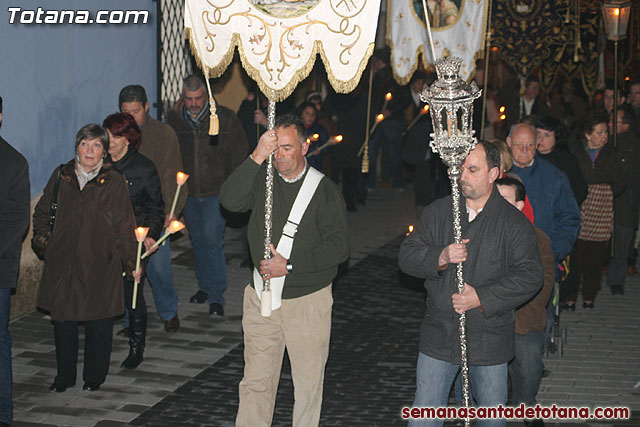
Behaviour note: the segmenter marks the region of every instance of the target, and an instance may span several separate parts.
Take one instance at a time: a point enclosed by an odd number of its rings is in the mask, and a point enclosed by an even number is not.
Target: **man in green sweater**
[[[243,304],[244,357],[245,361],[244,377],[239,386],[239,404],[236,426],[258,427],[271,425],[281,365],[285,347],[290,358],[294,390],[293,426],[313,427],[319,424],[324,374],[329,348],[332,303],[331,284],[337,273],[338,265],[348,258],[349,242],[345,203],[336,186],[330,179],[322,178],[315,190],[298,224],[287,224],[285,233],[294,240],[290,255],[286,258],[276,250],[294,203],[302,187],[308,176],[317,173],[308,166],[305,156],[308,149],[302,121],[293,115],[284,115],[278,119],[274,130],[269,130],[262,135],[255,150],[229,177],[222,186],[220,196],[222,205],[228,210],[237,212],[252,211],[248,226],[248,236],[252,260],[259,269],[254,275],[255,279],[245,289]],[[274,152],[275,176],[273,186],[272,234],[271,259],[263,259],[266,159]],[[281,292],[281,305],[273,310],[270,317],[263,317],[260,312],[261,304],[258,293],[262,291],[262,283],[253,283],[261,277],[272,281],[284,277],[284,285]],[[278,290],[273,288],[274,300],[279,300]]]

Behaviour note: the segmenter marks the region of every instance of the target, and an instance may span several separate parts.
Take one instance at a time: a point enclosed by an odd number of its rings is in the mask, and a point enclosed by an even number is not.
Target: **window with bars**
[[[160,7],[161,19],[159,31],[159,39],[161,45],[159,63],[160,70],[159,77],[160,99],[159,112],[161,119],[165,118],[167,112],[180,97],[183,79],[193,72],[194,66],[193,58],[190,52],[188,42],[184,37],[184,23],[183,18],[184,0],[158,0]]]

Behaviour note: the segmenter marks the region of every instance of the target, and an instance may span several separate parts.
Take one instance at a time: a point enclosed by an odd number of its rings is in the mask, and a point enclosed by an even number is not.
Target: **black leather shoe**
[[[620,285],[612,285],[610,289],[612,295],[617,295],[615,294],[624,295],[624,288]]]
[[[206,302],[208,298],[208,294],[202,290],[198,290],[196,294],[195,294],[189,299],[190,303],[194,303],[201,304]]]
[[[592,309],[594,308],[594,303],[592,302],[583,302],[583,308],[587,308]]]
[[[218,303],[211,303],[209,307],[209,314],[211,315],[220,316],[224,316],[224,309],[222,305]]]
[[[83,390],[88,391],[98,391],[100,388],[100,384],[88,382],[85,382],[83,386]]]
[[[169,333],[173,333],[177,331],[178,330],[180,325],[180,321],[178,315],[176,314],[173,318],[169,320],[164,322],[164,327],[165,331]]]
[[[54,392],[59,393],[65,392],[67,388],[75,386],[75,383],[68,385],[57,384],[54,382],[49,388],[49,390]]]
[[[576,307],[575,301],[570,303],[563,303],[562,306],[563,310],[570,310],[575,311]]]

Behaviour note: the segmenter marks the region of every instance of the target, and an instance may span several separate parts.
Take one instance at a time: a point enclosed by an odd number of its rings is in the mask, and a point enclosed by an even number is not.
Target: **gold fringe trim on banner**
[[[200,55],[193,36],[191,28],[185,28],[184,35],[189,41],[191,51],[196,60],[197,65],[202,69],[204,74],[212,78],[216,78],[223,74],[232,60],[235,49],[237,47],[243,67],[247,73],[258,85],[262,93],[276,97],[272,100],[278,102],[287,99],[293,92],[299,83],[307,78],[314,66],[318,53],[324,64],[330,84],[339,93],[349,93],[356,88],[374,50],[374,43],[370,43],[359,65],[356,73],[352,79],[344,81],[335,77],[323,48],[322,42],[317,39],[314,43],[313,50],[306,64],[295,72],[291,81],[280,89],[273,89],[264,82],[258,69],[253,67],[247,59],[240,39],[240,35],[236,33],[233,34],[229,50],[224,54],[220,62],[214,67],[207,66]]]
[[[423,67],[428,71],[435,72],[435,66],[427,61],[425,53],[424,45],[420,45],[415,51],[415,61],[406,77],[399,76],[396,72],[396,68],[391,64],[392,73],[394,78],[398,84],[403,85],[408,84],[418,67],[419,56],[420,54]],[[486,42],[485,38],[487,33],[489,15],[488,17],[488,2],[486,2],[483,13],[484,17],[483,23],[484,27],[479,46],[481,47],[474,53],[474,63],[480,58],[484,57],[484,47]],[[390,25],[391,15],[387,12],[386,26],[385,43],[391,50],[391,62],[394,57],[394,44],[391,35]],[[472,81],[474,74],[474,70],[470,70],[468,82]],[[414,11],[414,17],[426,28],[426,24],[418,18]],[[391,0],[387,0],[387,11],[391,10]],[[440,55],[443,57],[446,55]]]

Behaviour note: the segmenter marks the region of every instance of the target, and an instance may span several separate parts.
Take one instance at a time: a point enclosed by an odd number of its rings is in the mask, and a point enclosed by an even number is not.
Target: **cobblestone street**
[[[227,316],[223,319],[209,318],[206,305],[190,304],[187,300],[197,289],[188,238],[173,243],[175,281],[181,303],[179,309],[182,325],[176,334],[167,334],[155,313],[152,296],[146,285],[144,290],[151,315],[145,361],[132,372],[119,367],[128,350],[127,340],[115,336],[109,377],[99,392],[82,392],[81,383],[61,394],[47,391],[55,375],[55,355],[51,323],[39,312],[33,312],[11,323],[10,328],[13,338],[15,426],[42,426],[61,425],[84,426],[233,426],[237,404],[237,388],[243,369],[241,318],[241,295],[251,272],[239,267],[242,260],[242,235],[239,230],[229,228],[225,240],[228,262]],[[420,281],[401,274],[397,266],[397,252],[407,226],[414,221],[413,193],[378,190],[370,195],[367,205],[349,216],[352,246],[350,265],[343,269],[334,286],[333,328],[330,354],[326,373],[321,426],[401,426],[400,408],[413,402],[419,324],[424,311],[424,293]],[[567,330],[568,339],[561,356],[548,355],[545,362],[550,375],[543,380],[537,399],[543,405],[586,406],[627,406],[633,410],[633,419],[623,422],[598,422],[593,425],[640,426],[640,388],[640,344],[640,278],[629,278],[626,296],[611,296],[606,288],[599,294],[595,309],[563,313],[561,323]],[[285,357],[273,426],[291,425],[293,392],[288,364]],[[124,324],[120,319],[114,329],[119,330]],[[519,420],[508,426],[523,426]]]

